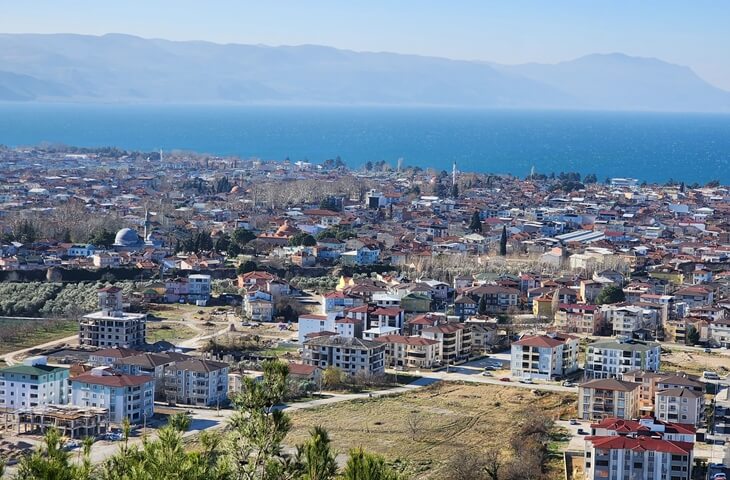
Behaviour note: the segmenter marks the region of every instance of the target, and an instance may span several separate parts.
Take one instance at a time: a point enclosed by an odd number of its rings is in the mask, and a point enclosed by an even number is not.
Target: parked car
[[[711,353],[711,349],[709,348],[705,348],[704,351],[706,353]]]
[[[483,374],[481,375],[490,377],[494,376],[488,371],[485,371],[481,373]]]
[[[520,379],[519,382],[525,384],[534,384],[534,382],[530,379]]]
[[[577,433],[580,435],[588,435],[588,431],[587,433],[583,428],[578,428]]]
[[[575,419],[570,419],[569,422],[570,425],[578,425],[578,421]]]
[[[503,377],[499,379],[500,381],[505,382],[509,382],[511,381],[510,378],[506,377]]]
[[[564,381],[562,384],[562,386],[567,387],[572,387],[576,386],[576,384],[572,382],[568,381]]]

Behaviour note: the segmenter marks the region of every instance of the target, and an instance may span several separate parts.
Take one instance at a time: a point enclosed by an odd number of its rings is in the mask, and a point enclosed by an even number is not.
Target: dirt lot
[[[662,371],[673,371],[680,370],[690,374],[701,375],[703,371],[715,371],[722,376],[730,372],[730,357],[717,353],[691,352],[679,350],[670,350],[670,353],[662,353]]]
[[[199,331],[181,324],[175,323],[148,322],[146,336],[148,342],[152,343],[163,340],[174,343],[192,338],[200,333]]]
[[[532,406],[556,419],[567,419],[575,415],[576,397],[571,394],[546,393],[539,396],[529,390],[490,385],[442,383],[397,396],[339,403],[315,409],[292,412],[292,430],[284,443],[291,445],[301,442],[307,437],[309,428],[318,425],[326,426],[339,453],[346,453],[349,449],[360,446],[383,455],[391,461],[406,463],[413,479],[442,479],[441,471],[446,461],[468,449],[483,451],[492,447],[503,448],[507,446],[521,416]],[[562,459],[556,454],[550,464],[550,472],[546,479],[563,479]],[[564,444],[556,442],[550,448],[559,451]],[[506,449],[502,454],[511,455]]]

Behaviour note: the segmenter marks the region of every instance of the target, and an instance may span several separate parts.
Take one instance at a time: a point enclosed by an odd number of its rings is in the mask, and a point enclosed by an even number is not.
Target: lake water
[[[532,167],[542,173],[569,171],[597,174],[600,180],[608,176],[629,176],[649,181],[665,181],[670,178],[703,183],[716,178],[730,184],[730,115],[555,111],[482,110],[422,108],[165,106],[100,106],[78,105],[0,104],[0,143],[13,146],[30,145],[46,142],[83,146],[113,146],[144,151],[181,149],[220,155],[236,155],[246,158],[307,160],[317,162],[339,155],[350,167],[358,167],[366,162],[384,160],[394,165],[400,156],[405,164],[449,170],[454,160],[460,170],[527,175]]]

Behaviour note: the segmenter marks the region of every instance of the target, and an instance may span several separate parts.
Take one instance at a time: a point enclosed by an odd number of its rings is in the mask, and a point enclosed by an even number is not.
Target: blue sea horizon
[[[455,160],[460,171],[512,174],[523,177],[534,167],[536,172],[544,174],[575,171],[585,174],[594,173],[599,178],[625,176],[651,182],[663,182],[672,179],[689,183],[717,180],[730,185],[730,114],[615,112],[552,110],[498,110],[422,107],[292,107],[207,105],[109,105],[0,103],[0,143],[11,146],[29,146],[46,142],[88,147],[109,146],[141,151],[184,150],[223,156],[256,157],[265,160],[306,160],[316,163],[339,156],[352,168],[383,160],[394,166],[400,157],[405,164],[448,171]]]

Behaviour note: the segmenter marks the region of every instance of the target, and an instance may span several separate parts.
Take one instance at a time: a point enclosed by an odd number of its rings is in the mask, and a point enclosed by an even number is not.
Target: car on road
[[[562,384],[562,386],[567,387],[572,387],[576,386],[576,384],[572,382],[568,381],[564,381]]]
[[[713,351],[709,348],[705,348],[704,351],[706,353],[710,353]]]
[[[489,371],[485,371],[481,373],[483,374],[481,375],[491,377],[494,376]]]
[[[569,422],[570,425],[578,425],[578,421],[575,419],[570,419]]]
[[[503,377],[499,379],[500,381],[505,382],[509,382],[511,381],[510,378],[506,377]]]
[[[519,382],[525,384],[534,384],[534,382],[530,379],[520,379]]]
[[[588,435],[588,431],[587,433],[583,428],[578,428],[577,433],[580,435]]]

